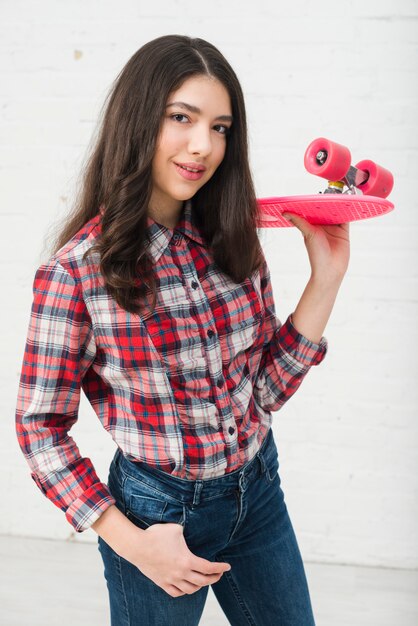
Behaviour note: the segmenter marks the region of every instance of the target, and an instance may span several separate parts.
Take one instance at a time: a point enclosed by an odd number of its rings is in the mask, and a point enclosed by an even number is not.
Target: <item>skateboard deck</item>
[[[386,199],[374,196],[363,195],[333,194],[319,194],[315,195],[262,198],[258,199],[259,214],[257,220],[257,228],[290,227],[294,225],[281,215],[286,212],[293,213],[301,216],[313,225],[340,224],[375,217],[388,213],[394,209],[394,205]]]

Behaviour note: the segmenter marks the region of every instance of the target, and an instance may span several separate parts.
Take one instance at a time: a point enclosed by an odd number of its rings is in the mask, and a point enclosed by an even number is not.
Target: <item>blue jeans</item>
[[[219,581],[212,585],[212,589],[231,626],[313,626],[314,620],[306,577],[299,549],[280,485],[278,454],[271,428],[259,451],[253,459],[238,470],[214,479],[192,481],[173,477],[169,474],[126,459],[118,448],[110,467],[108,484],[117,506],[134,524],[143,529],[155,523],[173,522],[183,525],[185,542],[194,554],[212,561],[225,561],[231,565],[231,570],[223,574]],[[98,547],[104,563],[104,573],[109,593],[111,620],[112,626],[198,626],[209,590],[207,585],[195,592],[177,597],[171,596],[142,573],[137,567],[118,555],[99,536]]]

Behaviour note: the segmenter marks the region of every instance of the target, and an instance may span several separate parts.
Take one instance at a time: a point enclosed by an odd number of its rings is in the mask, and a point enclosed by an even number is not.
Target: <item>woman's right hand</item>
[[[132,541],[129,554],[124,556],[143,573],[172,597],[177,597],[196,592],[204,586],[217,582],[225,571],[229,571],[232,567],[226,562],[213,562],[197,556],[190,551],[184,538],[182,525],[175,523],[158,523],[150,526],[145,531],[139,530],[138,543]]]

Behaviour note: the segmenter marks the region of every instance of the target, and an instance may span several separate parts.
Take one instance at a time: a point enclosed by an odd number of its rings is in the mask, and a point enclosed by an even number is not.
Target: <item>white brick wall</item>
[[[202,37],[217,45],[234,66],[245,90],[250,126],[251,160],[259,196],[314,193],[322,188],[322,182],[303,171],[303,155],[306,145],[317,136],[327,136],[349,146],[355,161],[370,157],[394,171],[394,212],[382,218],[351,224],[351,263],[325,334],[331,347],[324,363],[311,371],[298,393],[274,418],[274,432],[280,455],[282,486],[305,560],[412,568],[417,566],[417,358],[417,203],[413,186],[417,167],[417,2],[410,0],[350,0],[311,2],[307,0],[251,2],[238,1],[202,3],[168,0],[157,2],[52,2],[32,3],[17,1],[0,3],[0,161],[1,278],[3,286],[0,451],[0,469],[3,475],[1,533],[63,538],[73,535],[64,515],[44,498],[33,483],[14,434],[14,410],[32,294],[33,272],[45,256],[44,240],[54,222],[66,212],[103,98],[119,70],[138,47],[158,35],[176,33]],[[282,320],[294,309],[309,276],[309,262],[298,230],[263,230],[262,242],[271,267],[278,315]],[[106,479],[114,444],[83,397],[79,421],[72,433],[84,455],[92,457],[101,478]],[[96,541],[96,535],[91,530],[75,538],[80,541]]]

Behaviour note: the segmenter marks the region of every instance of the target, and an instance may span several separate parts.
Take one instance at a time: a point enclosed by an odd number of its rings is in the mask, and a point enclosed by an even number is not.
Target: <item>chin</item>
[[[175,200],[184,202],[190,199],[196,194],[198,190],[193,191],[195,192],[191,192],[187,193],[174,195],[172,196]]]

